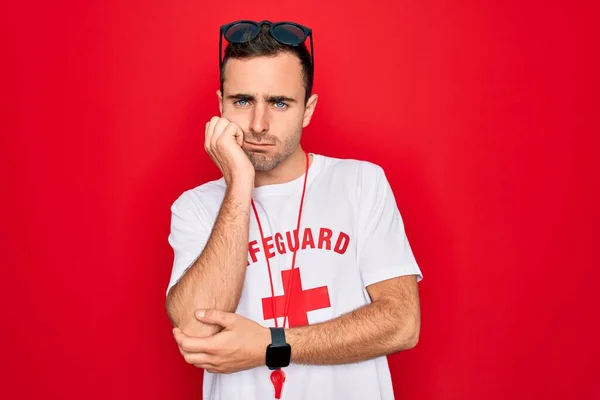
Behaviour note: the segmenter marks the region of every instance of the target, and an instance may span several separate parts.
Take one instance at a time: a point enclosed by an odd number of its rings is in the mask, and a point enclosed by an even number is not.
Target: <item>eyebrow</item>
[[[293,103],[297,103],[297,100],[291,97],[282,95],[270,95],[268,94],[263,96],[264,100],[271,103],[286,102]],[[234,100],[239,100],[254,101],[256,100],[256,96],[252,94],[244,93],[236,93],[238,94],[227,95],[225,99]]]

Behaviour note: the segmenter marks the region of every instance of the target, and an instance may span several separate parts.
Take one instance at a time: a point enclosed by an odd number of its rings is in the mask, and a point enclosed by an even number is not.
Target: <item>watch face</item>
[[[267,348],[267,352],[266,361],[268,367],[279,368],[286,367],[289,365],[291,356],[291,348],[289,344],[278,346],[274,346],[272,345]]]

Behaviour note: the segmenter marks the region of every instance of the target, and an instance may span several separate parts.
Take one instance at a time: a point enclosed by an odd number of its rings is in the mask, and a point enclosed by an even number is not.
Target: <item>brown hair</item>
[[[228,43],[221,67],[220,76],[220,84],[221,92],[223,92],[223,83],[225,79],[224,73],[227,62],[229,58],[242,59],[265,56],[275,56],[286,51],[296,56],[300,61],[302,69],[302,77],[305,89],[305,105],[312,93],[313,77],[314,73],[310,53],[306,47],[305,42],[297,46],[286,45],[279,42],[272,37],[269,33],[269,26],[264,24],[256,38],[250,41],[243,43]]]

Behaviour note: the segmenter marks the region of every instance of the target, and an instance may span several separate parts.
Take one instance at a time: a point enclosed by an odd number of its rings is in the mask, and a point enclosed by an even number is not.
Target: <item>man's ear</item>
[[[303,121],[303,128],[309,125],[311,119],[315,110],[317,103],[318,99],[318,95],[317,94],[313,94],[308,100],[304,114]]]
[[[223,99],[222,94],[220,90],[216,90],[218,91],[216,92],[219,102],[219,110],[222,117],[223,111]]]

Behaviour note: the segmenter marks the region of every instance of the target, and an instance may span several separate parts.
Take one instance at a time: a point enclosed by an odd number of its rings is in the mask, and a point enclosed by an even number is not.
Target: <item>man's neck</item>
[[[286,159],[280,163],[277,167],[270,171],[257,171],[255,174],[255,187],[265,186],[266,185],[286,183],[296,179],[304,174],[306,170],[306,155],[302,148],[300,146]],[[312,156],[309,157],[309,165],[312,164]]]

